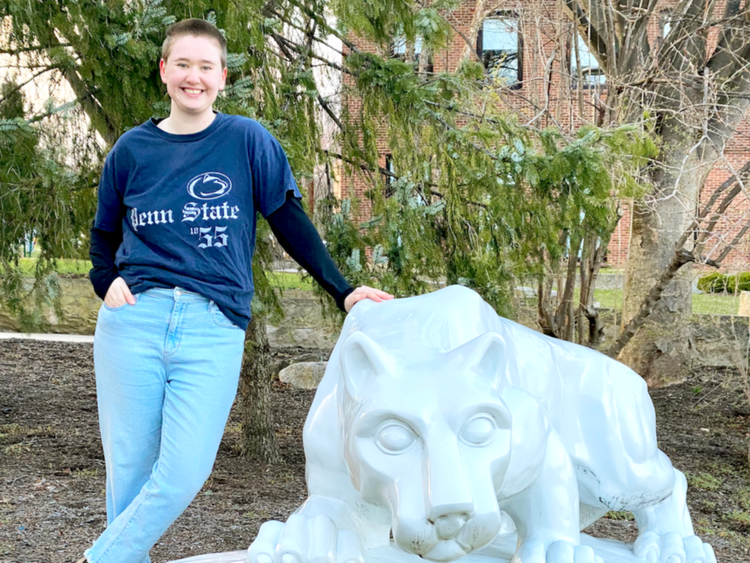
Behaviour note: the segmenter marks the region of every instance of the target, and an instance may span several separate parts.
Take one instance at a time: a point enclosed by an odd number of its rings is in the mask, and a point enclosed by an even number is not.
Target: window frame
[[[383,174],[384,180],[384,191],[383,195],[386,199],[392,196],[394,193],[392,186],[394,179],[391,175]],[[390,173],[395,175],[395,171],[393,163],[393,155],[390,153],[386,153],[384,156],[384,169]]]
[[[673,19],[674,17],[674,12],[672,8],[667,8],[660,11],[658,15],[659,32],[658,37],[660,43],[664,42],[668,35],[672,30],[674,23]]]
[[[485,75],[489,77],[489,70],[485,63],[484,50],[483,46],[484,40],[484,23],[488,20],[515,20],[516,24],[517,44],[516,58],[517,66],[517,76],[515,82],[506,86],[514,90],[519,89],[523,86],[524,68],[524,45],[523,34],[521,30],[521,19],[518,13],[514,11],[496,11],[483,19],[477,31],[476,52],[476,56],[483,65],[485,69]]]
[[[587,73],[582,70],[584,77],[583,84],[579,84],[577,70],[574,70],[573,64],[575,60],[575,48],[571,40],[568,50],[568,69],[570,77],[570,84],[572,89],[576,90],[580,89],[585,90],[607,90],[606,74],[601,68],[599,61],[591,52],[584,38],[581,34],[579,30],[574,28],[574,38],[578,43],[580,52],[582,45],[589,57],[595,61],[597,65],[596,69],[598,72],[593,75],[590,71]],[[600,76],[604,78],[602,82],[597,81],[595,82],[585,77]]]
[[[391,58],[398,58],[405,62],[406,62],[406,50],[407,40],[405,36],[401,35],[396,37],[391,41],[390,48],[390,52]],[[410,64],[414,64],[417,70],[419,69],[420,59],[422,51],[422,45],[424,41],[422,37],[416,36],[414,43],[414,57]],[[433,54],[431,53],[424,67],[424,73],[434,73],[434,63]],[[403,51],[399,50],[401,45],[403,45]],[[417,47],[419,44],[419,51],[417,51]]]

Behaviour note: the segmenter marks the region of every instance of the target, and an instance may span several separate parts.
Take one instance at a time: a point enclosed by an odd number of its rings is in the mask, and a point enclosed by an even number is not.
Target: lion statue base
[[[592,548],[595,554],[602,558],[605,563],[642,563],[646,560],[636,557],[633,553],[633,546],[619,541],[600,539],[581,534],[581,543]],[[390,544],[369,549],[364,552],[364,563],[425,563],[417,556],[403,552],[394,545]],[[495,553],[491,555],[470,554],[460,559],[460,563],[510,563],[515,546],[515,533],[505,537],[505,546],[500,549],[496,548]],[[195,556],[170,563],[248,563],[248,554],[247,550]]]
[[[382,563],[429,561],[473,563],[717,563],[712,548],[695,535],[686,502],[687,481],[657,446],[654,410],[644,381],[627,367],[591,349],[550,338],[501,317],[472,290],[453,285],[427,295],[384,302],[360,301],[348,316],[308,415],[303,434],[309,497],[286,522],[265,522],[247,553],[247,563]],[[632,546],[584,537],[580,531],[610,510],[633,512],[640,534]]]

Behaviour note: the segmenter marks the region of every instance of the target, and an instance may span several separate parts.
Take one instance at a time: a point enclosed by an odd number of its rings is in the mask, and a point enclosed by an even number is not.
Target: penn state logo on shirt
[[[195,177],[188,182],[187,189],[188,193],[193,197],[200,200],[211,200],[219,198],[227,194],[231,191],[232,185],[231,181],[226,175],[216,172],[206,172]]]

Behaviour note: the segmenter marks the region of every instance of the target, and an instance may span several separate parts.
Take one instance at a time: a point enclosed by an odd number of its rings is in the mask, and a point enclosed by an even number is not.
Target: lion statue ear
[[[351,397],[358,397],[363,386],[369,378],[388,374],[393,372],[392,360],[382,348],[371,339],[361,332],[357,332],[348,338],[343,346],[340,357],[341,367],[346,387]]]
[[[493,387],[497,390],[500,384],[504,379],[508,360],[506,343],[498,333],[490,332],[483,334],[456,348],[449,353],[451,363],[464,370],[469,370],[489,380]]]

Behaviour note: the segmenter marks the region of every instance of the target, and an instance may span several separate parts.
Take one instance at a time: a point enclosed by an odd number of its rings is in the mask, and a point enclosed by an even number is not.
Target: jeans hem
[[[149,495],[147,491],[130,517],[127,523],[117,535],[111,540],[109,544],[106,548],[102,553],[98,559],[100,562],[109,553],[116,542],[130,527],[134,520],[138,512]],[[85,554],[89,563],[97,563],[89,559],[88,555]]]

